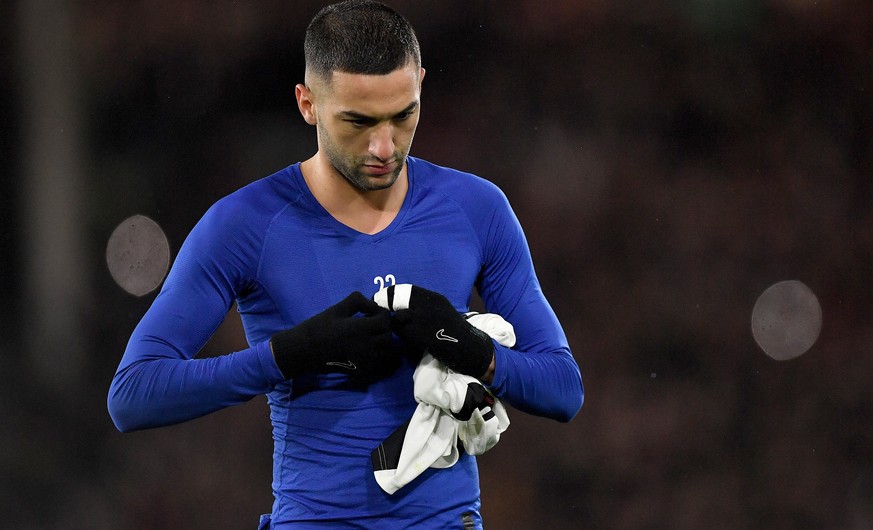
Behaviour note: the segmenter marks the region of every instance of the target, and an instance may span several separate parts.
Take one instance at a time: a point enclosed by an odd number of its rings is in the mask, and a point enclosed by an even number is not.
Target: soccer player
[[[582,378],[559,321],[542,293],[523,232],[502,191],[484,179],[408,156],[419,118],[423,75],[418,41],[406,18],[377,2],[354,0],[325,7],[312,20],[305,35],[305,84],[296,85],[296,100],[304,120],[315,127],[319,147],[312,157],[244,187],[218,201],[202,217],[183,244],[162,289],[134,331],[109,389],[108,408],[117,429],[126,432],[182,422],[266,394],[274,436],[273,511],[261,517],[261,528],[482,528],[476,458],[464,453],[453,467],[428,470],[391,496],[380,489],[373,476],[370,453],[411,416],[416,407],[411,376],[425,349],[456,372],[480,379],[498,399],[519,411],[567,422],[579,411],[583,400]],[[194,358],[236,300],[250,348],[214,358]],[[475,287],[488,312],[498,314],[514,326],[518,343],[510,350],[475,330],[458,313],[467,310]],[[381,286],[413,284],[410,309],[394,313],[371,301]]]

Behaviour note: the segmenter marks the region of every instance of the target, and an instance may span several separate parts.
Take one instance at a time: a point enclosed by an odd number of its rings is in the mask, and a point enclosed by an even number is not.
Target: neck
[[[300,168],[306,183],[316,200],[338,221],[358,231],[369,234],[375,234],[389,225],[397,215],[404,201],[408,188],[407,168],[405,164],[396,182],[390,187],[379,190],[363,190],[353,185],[317,152],[316,155],[301,164]]]

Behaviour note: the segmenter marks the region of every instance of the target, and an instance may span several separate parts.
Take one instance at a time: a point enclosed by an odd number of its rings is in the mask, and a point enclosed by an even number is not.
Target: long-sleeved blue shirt
[[[274,437],[273,508],[263,527],[280,528],[284,525],[341,527],[345,520],[366,527],[457,527],[466,519],[481,525],[476,458],[465,455],[451,469],[430,469],[393,496],[382,491],[373,478],[369,453],[414,412],[411,362],[404,362],[395,373],[368,385],[339,374],[305,375],[285,381],[273,358],[268,341],[275,332],[288,329],[359,290],[369,297],[384,285],[409,282],[444,294],[459,311],[467,311],[475,287],[489,312],[501,315],[514,326],[519,341],[512,350],[495,343],[495,371],[492,392],[515,409],[568,422],[581,407],[584,393],[580,373],[560,324],[541,291],[524,234],[502,191],[484,179],[408,156],[409,189],[399,213],[390,225],[375,235],[362,234],[338,222],[313,198],[296,164],[250,184],[218,201],[201,219],[185,241],[158,296],[133,332],[109,391],[108,406],[115,425],[124,432],[182,422],[267,394]],[[221,323],[236,300],[250,348],[218,357],[193,358]]]

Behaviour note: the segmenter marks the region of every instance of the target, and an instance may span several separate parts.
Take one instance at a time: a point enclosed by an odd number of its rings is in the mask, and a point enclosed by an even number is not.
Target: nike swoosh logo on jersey
[[[438,330],[436,334],[436,338],[439,340],[453,342],[457,343],[459,341],[458,340],[446,334],[444,328],[439,330]]]
[[[357,366],[353,362],[349,361],[344,362],[336,361],[332,361],[330,362],[326,362],[325,364],[338,367],[343,368],[350,370],[356,370]]]

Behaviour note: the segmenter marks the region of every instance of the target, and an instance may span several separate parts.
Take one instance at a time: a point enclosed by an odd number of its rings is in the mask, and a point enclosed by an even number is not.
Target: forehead
[[[342,72],[334,72],[328,87],[324,94],[328,105],[339,107],[338,111],[349,110],[368,115],[375,115],[396,112],[406,107],[419,98],[419,69],[411,62],[404,67],[385,75],[367,75]]]

